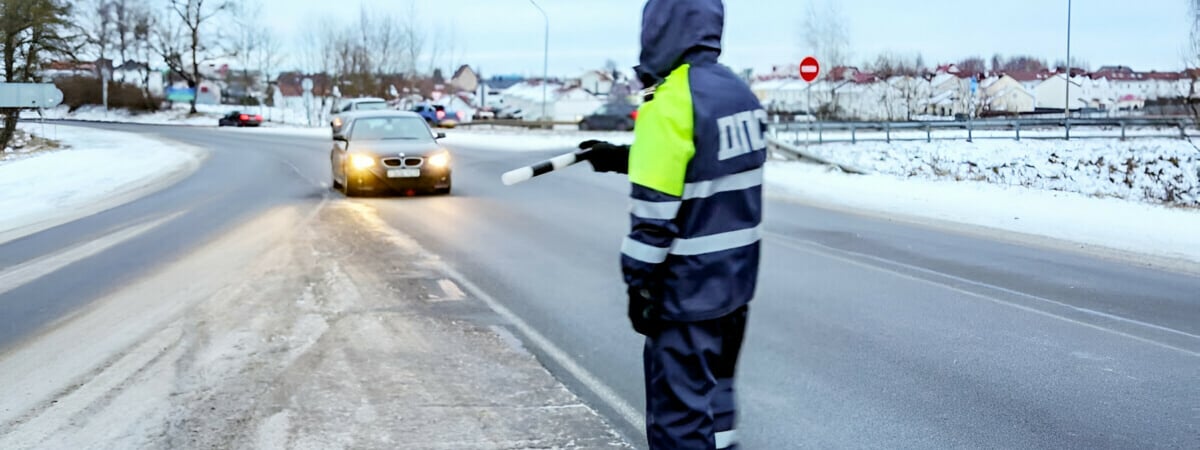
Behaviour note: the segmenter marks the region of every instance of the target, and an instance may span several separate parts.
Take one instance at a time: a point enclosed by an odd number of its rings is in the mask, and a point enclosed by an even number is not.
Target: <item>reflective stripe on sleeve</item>
[[[682,204],[682,201],[654,202],[639,200],[633,200],[631,206],[631,213],[639,218],[665,220],[675,219]]]
[[[636,260],[651,264],[659,264],[665,261],[670,251],[670,248],[665,248],[655,247],[627,237],[622,244],[622,254]]]

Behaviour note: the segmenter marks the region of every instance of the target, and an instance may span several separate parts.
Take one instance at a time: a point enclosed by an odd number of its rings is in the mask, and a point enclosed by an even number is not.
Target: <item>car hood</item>
[[[402,154],[406,156],[424,156],[444,150],[441,146],[435,142],[417,142],[397,140],[392,140],[388,141],[367,141],[351,142],[348,149],[353,152],[374,154],[377,156],[397,156]]]

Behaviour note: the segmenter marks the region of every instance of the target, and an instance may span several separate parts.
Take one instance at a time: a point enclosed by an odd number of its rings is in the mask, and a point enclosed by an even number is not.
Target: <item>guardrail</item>
[[[473,127],[488,126],[511,127],[534,129],[552,129],[558,126],[578,126],[579,122],[573,121],[526,121],[514,119],[493,119],[489,120],[474,120],[470,122],[460,123],[458,127]]]
[[[1035,139],[1128,138],[1187,138],[1200,135],[1191,119],[1167,118],[1061,119],[1035,119],[908,122],[798,122],[771,124],[772,135],[779,139],[798,144],[819,144],[837,142],[882,141],[886,142],[899,141],[965,140],[969,142],[978,139]]]

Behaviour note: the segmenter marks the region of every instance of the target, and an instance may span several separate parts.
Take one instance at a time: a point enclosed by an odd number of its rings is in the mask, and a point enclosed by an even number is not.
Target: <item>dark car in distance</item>
[[[256,127],[262,124],[263,118],[260,114],[249,114],[236,111],[233,111],[220,118],[218,124],[221,127],[229,126],[240,127]]]
[[[444,105],[421,104],[414,107],[411,111],[422,117],[431,127],[450,128],[454,128],[463,120],[463,115],[446,109]]]
[[[608,103],[592,114],[583,118],[579,124],[579,130],[633,131],[637,116],[637,106],[626,103]]]
[[[333,146],[330,156],[333,186],[348,196],[394,192],[409,194],[419,191],[449,194],[452,186],[450,152],[438,144],[437,139],[444,137],[442,133],[434,133],[423,118],[416,113],[395,111],[365,111],[343,115],[345,123],[333,137]]]

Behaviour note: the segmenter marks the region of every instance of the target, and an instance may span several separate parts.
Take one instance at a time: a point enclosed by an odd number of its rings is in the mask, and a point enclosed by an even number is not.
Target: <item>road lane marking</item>
[[[74,246],[56,253],[38,258],[0,271],[0,295],[8,292],[59,270],[68,265],[98,254],[117,245],[135,238],[180,216],[184,212],[178,212],[171,215],[149,222],[138,225],[127,227],[80,245]]]
[[[610,387],[572,358],[569,353],[563,350],[512,311],[497,300],[448,263],[381,219],[376,208],[360,202],[353,202],[348,204],[354,212],[358,213],[368,226],[388,235],[390,243],[406,250],[430,256],[430,264],[440,270],[472,297],[480,300],[524,336],[526,340],[570,374],[617,414],[621,420],[636,430],[644,430],[644,419],[640,411],[627,402]]]
[[[567,371],[611,408],[630,426],[637,430],[644,430],[644,419],[641,413],[617,394],[614,390],[578,363],[567,353],[498,301],[451,266],[443,263],[443,270],[466,289],[472,296],[481,300],[499,315],[509,322],[533,344]]]
[[[868,259],[909,269],[948,278],[982,287],[1008,292],[1066,307],[1084,313],[1091,312],[1099,316],[1138,325],[1148,326],[1153,329],[1173,332],[1179,335],[1196,338],[1200,337],[1188,333],[1130,319],[1126,319],[1100,312],[1077,307],[1031,295],[961,278],[931,270],[885,259],[830,247],[811,241],[803,240],[772,232],[764,233],[773,240],[787,247],[827,257],[858,266],[886,273],[905,279],[938,287],[983,300],[1085,327],[1128,338],[1163,348],[1180,352],[1193,356],[1200,357],[1200,352],[1195,351],[1094,324],[1070,318],[1039,309],[1004,300],[944,283],[916,276],[897,270],[857,260],[846,255]]]
[[[466,295],[452,280],[443,278],[444,279],[439,279],[437,283],[439,287],[443,292],[445,296],[437,300],[443,301],[457,301],[465,299]]]

